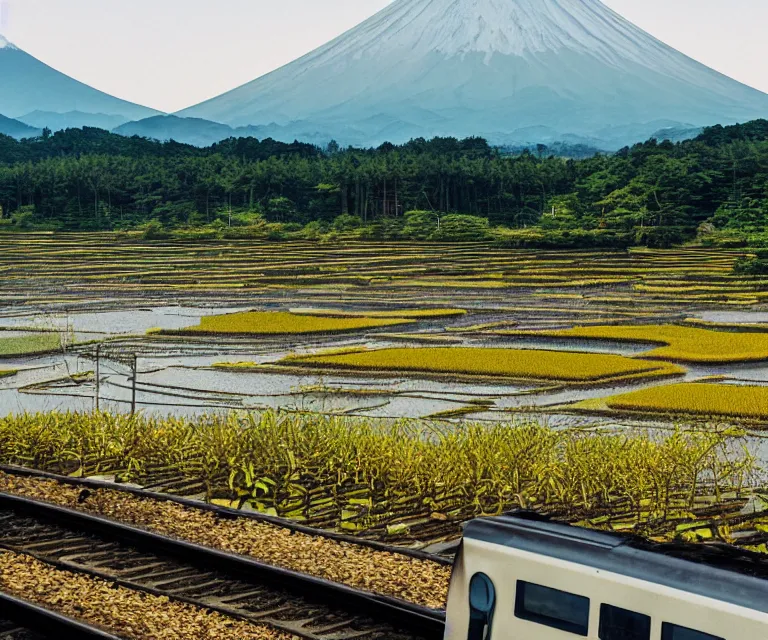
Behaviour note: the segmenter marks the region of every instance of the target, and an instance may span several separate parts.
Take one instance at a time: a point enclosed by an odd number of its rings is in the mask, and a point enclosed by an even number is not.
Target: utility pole
[[[136,395],[137,373],[137,356],[134,352],[133,359],[133,366],[132,389],[131,411],[131,415],[134,415],[136,410]]]
[[[100,352],[101,344],[96,345],[96,361],[95,384],[95,408],[97,412],[100,410]]]

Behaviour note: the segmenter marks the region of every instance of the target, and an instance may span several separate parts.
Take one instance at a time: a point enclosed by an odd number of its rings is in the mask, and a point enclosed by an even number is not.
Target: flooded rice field
[[[738,254],[702,250],[637,250],[613,253],[518,251],[475,246],[387,245],[328,247],[228,242],[202,245],[112,244],[91,235],[85,244],[73,236],[5,238],[0,271],[0,391],[0,413],[106,410],[181,415],[266,408],[385,418],[508,421],[522,413],[542,416],[552,424],[670,424],[679,418],[662,411],[638,411],[594,404],[599,400],[671,383],[696,382],[762,387],[768,385],[768,350],[763,354],[760,333],[768,330],[768,295],[762,281],[734,276],[731,267]],[[715,332],[757,338],[740,357],[710,357],[689,346],[676,356],[656,358],[650,351],[671,342],[655,338],[654,326],[703,332],[680,340],[705,342]],[[585,373],[582,380],[556,363],[544,373],[484,371],[484,359],[496,359],[501,348],[536,359],[549,352],[583,354]],[[407,348],[408,367],[308,366],[299,357],[330,353],[400,353]],[[614,355],[617,363],[647,361],[650,373],[592,374],[586,371]],[[467,348],[473,362],[440,369],[432,361],[439,348]],[[229,330],[228,319],[281,319],[284,329]],[[321,318],[329,328],[293,333],[291,318]],[[717,420],[746,419],[756,428],[768,419],[751,408],[749,414],[717,414]],[[611,329],[627,326],[646,327],[640,339],[611,336]],[[595,330],[586,337],[555,334],[575,328]],[[686,416],[709,421],[710,413],[697,416],[685,409]]]

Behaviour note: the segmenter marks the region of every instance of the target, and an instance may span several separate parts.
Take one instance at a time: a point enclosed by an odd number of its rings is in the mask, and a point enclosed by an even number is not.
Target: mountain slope
[[[53,132],[70,128],[81,128],[85,126],[100,128],[109,131],[127,122],[127,117],[120,115],[109,115],[101,113],[86,113],[78,111],[72,111],[64,113],[37,110],[17,118],[17,119],[31,126],[39,128],[49,127]]]
[[[180,118],[176,116],[154,116],[146,119],[126,123],[114,129],[113,133],[129,137],[135,135],[162,141],[174,140],[178,142],[204,147],[236,135],[234,129],[230,126],[214,122],[190,118]]]
[[[26,123],[0,115],[0,134],[6,135],[18,139],[35,137],[41,135],[41,130],[28,125]]]
[[[397,0],[381,12],[322,47],[273,72],[221,96],[182,111],[180,115],[219,121],[233,126],[273,124],[284,128],[288,138],[294,130],[315,130],[376,143],[386,134],[395,143],[419,130],[421,135],[484,135],[496,141],[520,140],[531,127],[546,126],[554,135],[571,134],[593,138],[599,130],[663,120],[695,126],[744,120],[768,115],[768,96],[706,67],[658,41],[596,0]]]
[[[98,114],[121,115],[126,121],[157,115],[157,111],[119,99],[97,90],[57,71],[16,47],[0,34],[0,112],[11,117],[20,117],[35,111],[45,111],[59,113],[77,111],[86,114]]]

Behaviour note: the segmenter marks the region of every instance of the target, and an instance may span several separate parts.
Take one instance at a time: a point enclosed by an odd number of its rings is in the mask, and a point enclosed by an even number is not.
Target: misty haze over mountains
[[[597,0],[397,0],[384,10],[313,52],[250,83],[171,116],[109,96],[56,71],[0,38],[0,114],[17,120],[22,126],[0,122],[0,133],[14,127],[16,138],[25,135],[23,124],[38,132],[45,125],[54,130],[73,126],[97,126],[123,134],[175,140],[203,146],[231,136],[249,136],[287,141],[300,140],[323,145],[333,138],[343,145],[374,146],[386,141],[400,143],[415,137],[478,135],[500,145],[563,142],[610,150],[654,136],[678,139],[693,135],[704,125],[735,123],[768,116],[768,95],[737,82],[685,56],[630,23]]]
[[[74,126],[108,124],[146,118],[160,112],[113,97],[59,72],[18,48],[0,34],[0,114],[38,128],[45,126],[59,129],[59,125]]]

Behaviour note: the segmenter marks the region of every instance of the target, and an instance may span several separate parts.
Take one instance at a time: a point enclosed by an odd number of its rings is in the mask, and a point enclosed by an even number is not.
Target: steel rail
[[[246,511],[210,504],[202,501],[117,483],[85,478],[75,478],[18,466],[0,464],[0,472],[21,476],[47,479],[72,486],[123,492],[136,496],[161,501],[171,502],[197,510],[211,512],[228,519],[248,519],[266,523],[289,530],[336,541],[343,542],[422,560],[427,560],[446,566],[452,566],[454,560],[436,554],[409,548],[391,545],[377,541],[310,527],[296,523],[280,517],[267,515],[253,511]]]
[[[0,628],[0,638],[18,640],[49,640],[65,638],[75,638],[87,640],[122,640],[118,637],[102,630],[9,594],[0,592],[0,614],[4,621],[15,623],[10,625],[5,624],[5,629]]]

